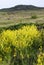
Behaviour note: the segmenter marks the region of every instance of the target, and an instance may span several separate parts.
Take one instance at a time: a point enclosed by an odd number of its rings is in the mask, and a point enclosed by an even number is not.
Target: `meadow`
[[[22,11],[17,11],[13,12],[9,11],[11,12],[0,12],[0,27],[5,27],[6,25],[6,27],[11,25],[15,25],[21,23],[44,23],[44,10],[39,10],[35,11],[37,10],[33,10],[27,11],[29,10],[25,11],[21,10]],[[36,18],[33,18],[34,15]]]
[[[35,10],[31,11],[33,10],[28,11],[30,10],[24,11],[26,10],[22,10],[22,11],[7,12],[0,12],[0,65],[44,65],[44,10],[36,10],[38,11]]]

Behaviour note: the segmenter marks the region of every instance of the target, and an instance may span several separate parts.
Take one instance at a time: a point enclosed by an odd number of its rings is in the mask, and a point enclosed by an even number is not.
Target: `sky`
[[[34,5],[40,7],[44,7],[44,0],[0,0],[0,9],[4,8],[8,8],[13,7],[17,5],[23,5],[21,4],[26,5]]]

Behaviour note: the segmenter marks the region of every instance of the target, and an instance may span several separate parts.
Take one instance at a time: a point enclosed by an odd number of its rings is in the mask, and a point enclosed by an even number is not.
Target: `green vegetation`
[[[33,15],[32,14],[31,19],[35,19],[39,17],[35,16],[37,15]]]
[[[16,11],[10,12],[12,11],[8,12],[0,12],[0,27],[7,27],[19,24],[22,23],[20,24],[24,23],[28,23],[28,24],[32,23],[36,24],[34,23],[40,23],[40,24],[44,23],[44,10],[39,11],[41,10],[32,10],[28,11],[30,10],[24,11],[26,10],[22,10],[20,11]]]
[[[43,45],[44,41],[44,29],[42,30],[38,30],[36,26],[34,25],[27,25],[25,26],[26,25],[23,26],[17,30],[7,30],[3,31],[0,35],[0,62],[1,64],[6,63],[8,63],[8,65],[30,65],[28,64],[33,65],[44,65],[44,62],[43,64],[44,60],[44,49],[43,51],[44,47],[44,43]],[[40,33],[40,31],[41,31],[41,32]]]

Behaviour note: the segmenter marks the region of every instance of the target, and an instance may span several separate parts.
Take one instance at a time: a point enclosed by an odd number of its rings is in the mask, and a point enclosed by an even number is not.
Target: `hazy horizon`
[[[30,0],[21,0],[23,1],[19,0],[0,0],[0,9],[13,7],[17,5],[33,5],[39,7],[44,7],[44,0],[37,0],[39,1],[33,0],[34,1]]]

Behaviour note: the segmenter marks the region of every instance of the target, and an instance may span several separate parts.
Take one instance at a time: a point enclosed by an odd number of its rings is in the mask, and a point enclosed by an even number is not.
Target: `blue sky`
[[[24,4],[29,5],[33,5],[41,7],[44,7],[44,0],[0,0],[0,9],[3,8],[8,8],[9,6],[9,8],[14,6],[17,5]]]

